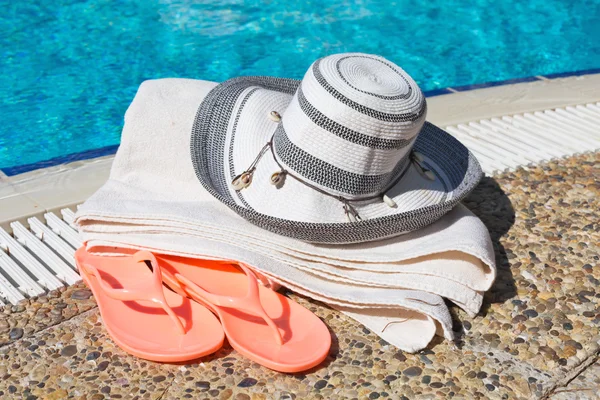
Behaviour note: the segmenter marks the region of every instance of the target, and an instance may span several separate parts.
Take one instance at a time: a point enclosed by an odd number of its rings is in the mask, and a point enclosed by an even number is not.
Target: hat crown
[[[422,92],[412,78],[398,66],[382,57],[359,53],[345,53],[325,57],[314,62],[305,75],[292,100],[282,116],[282,120],[273,136],[274,152],[281,163],[294,174],[316,186],[331,193],[354,199],[382,193],[404,169],[408,162],[409,153],[424,123],[426,115],[426,103]]]

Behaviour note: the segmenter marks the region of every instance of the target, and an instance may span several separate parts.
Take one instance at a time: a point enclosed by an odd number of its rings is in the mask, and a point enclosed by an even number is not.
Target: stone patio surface
[[[464,203],[488,225],[495,246],[499,276],[478,317],[471,319],[456,307],[452,308],[458,340],[453,344],[438,338],[427,350],[414,355],[399,351],[356,322],[320,303],[289,293],[291,297],[312,310],[329,325],[334,341],[330,354],[323,365],[302,374],[288,375],[276,373],[243,358],[227,345],[214,355],[185,365],[166,365],[140,360],[121,351],[108,337],[91,294],[82,284],[0,310],[0,399],[204,399],[435,399],[439,398],[522,399],[549,398],[555,400],[600,398],[600,266],[600,152],[548,163],[540,166],[486,178]]]

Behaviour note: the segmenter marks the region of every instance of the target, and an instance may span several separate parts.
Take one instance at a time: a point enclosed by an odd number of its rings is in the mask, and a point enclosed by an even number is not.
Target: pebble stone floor
[[[486,178],[465,202],[489,227],[496,250],[499,276],[492,290],[487,293],[484,307],[478,317],[472,320],[457,308],[452,308],[458,340],[453,344],[439,339],[417,355],[399,351],[356,322],[322,304],[291,294],[293,298],[312,310],[326,322],[333,332],[334,344],[327,360],[318,368],[301,374],[287,375],[275,373],[243,358],[227,345],[214,355],[185,365],[164,365],[136,359],[117,348],[108,337],[90,292],[81,284],[0,310],[0,399],[204,399],[435,399],[439,398],[510,399],[550,398],[555,400],[600,398],[600,269],[599,265],[600,223],[600,153],[593,153]]]

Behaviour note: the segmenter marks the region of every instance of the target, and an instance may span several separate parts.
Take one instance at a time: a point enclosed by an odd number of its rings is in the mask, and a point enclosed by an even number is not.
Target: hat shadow
[[[479,217],[488,229],[494,248],[497,271],[497,276],[491,288],[485,293],[482,306],[478,315],[483,316],[487,315],[492,304],[497,303],[502,303],[516,296],[516,287],[511,268],[510,260],[513,256],[511,251],[504,248],[500,241],[509,231],[515,221],[515,211],[509,198],[494,178],[485,176],[479,184],[467,198],[462,203]]]

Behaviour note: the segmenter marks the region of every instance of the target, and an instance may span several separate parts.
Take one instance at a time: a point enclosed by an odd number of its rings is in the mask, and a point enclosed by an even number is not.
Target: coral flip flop
[[[149,360],[163,362],[178,362],[190,360],[215,352],[223,345],[224,333],[220,323],[213,313],[202,305],[167,289],[163,284],[161,270],[152,253],[146,252],[138,252],[132,256],[120,257],[93,256],[82,247],[75,254],[76,263],[83,279],[92,291],[98,304],[106,329],[115,343],[128,353]],[[150,262],[151,269],[146,262]]]
[[[230,261],[203,260],[155,254],[163,274],[163,280],[167,286],[179,293],[187,293],[190,297],[212,309],[218,316],[228,339],[233,348],[246,357],[273,370],[289,373],[303,371],[319,364],[327,357],[331,344],[331,336],[325,324],[313,313],[292,300],[272,290],[259,285],[255,274],[245,265]]]

